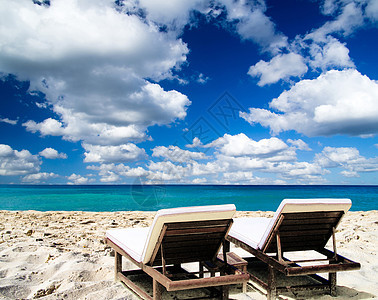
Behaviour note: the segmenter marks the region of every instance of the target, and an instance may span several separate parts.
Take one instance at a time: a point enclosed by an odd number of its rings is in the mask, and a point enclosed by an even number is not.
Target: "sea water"
[[[275,211],[282,200],[286,198],[350,198],[353,204],[351,210],[357,211],[364,210],[378,210],[378,186],[240,186],[218,185],[93,185],[81,186],[57,185],[53,186],[45,185],[0,185],[0,210],[28,210],[51,211],[127,211],[132,210],[153,211],[164,208],[202,205],[225,204],[234,203],[239,211]]]

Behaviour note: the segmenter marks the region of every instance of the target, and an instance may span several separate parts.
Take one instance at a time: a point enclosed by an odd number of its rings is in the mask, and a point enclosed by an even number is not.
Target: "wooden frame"
[[[267,299],[275,299],[278,293],[284,291],[292,291],[308,289],[313,290],[328,290],[332,296],[336,296],[336,273],[340,271],[356,270],[360,269],[360,264],[337,254],[336,243],[335,230],[345,211],[322,211],[318,212],[281,213],[274,227],[261,250],[256,249],[228,235],[227,240],[252,254],[257,259],[265,263],[268,267],[268,278],[267,283],[250,273],[251,280],[264,288],[267,292]],[[276,274],[277,270],[287,276],[294,276],[309,275],[318,282],[318,284],[297,286],[283,287],[278,287]],[[306,251],[313,250],[325,256],[325,259],[309,259],[292,261],[284,256],[284,252],[301,251]],[[333,244],[333,251],[326,249],[325,245],[332,236]],[[316,273],[329,273],[327,280]],[[311,264],[304,266],[300,266],[304,263]]]
[[[224,220],[197,221],[166,223],[164,224],[153,252],[150,260],[148,264],[144,264],[135,260],[126,252],[108,238],[106,240],[107,244],[111,246],[115,251],[115,273],[116,279],[120,280],[139,296],[143,299],[161,299],[162,287],[169,291],[174,291],[199,288],[220,286],[221,290],[220,295],[222,299],[228,299],[228,285],[247,282],[250,276],[227,263],[227,256],[224,256],[224,261],[217,259],[217,255],[220,249],[225,242],[225,238],[229,231],[232,223],[232,219],[226,219]],[[128,278],[131,275],[141,274],[142,273],[148,274],[153,279],[153,293],[152,297]],[[187,263],[190,262],[199,262],[200,266],[200,271],[195,273],[189,273],[181,267],[181,263]],[[127,271],[122,271],[122,256],[124,256],[140,268],[139,270]],[[202,267],[207,267],[210,263],[221,275],[203,278],[204,271]],[[212,275],[215,275],[212,270]]]

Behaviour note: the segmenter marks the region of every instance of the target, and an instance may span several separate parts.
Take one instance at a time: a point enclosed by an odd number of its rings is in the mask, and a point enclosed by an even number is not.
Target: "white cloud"
[[[136,160],[145,158],[146,154],[144,149],[138,147],[134,144],[130,143],[117,146],[105,146],[86,144],[85,143],[82,145],[86,152],[84,153],[85,157],[84,162],[88,163],[93,162],[104,163],[115,163],[135,161]]]
[[[194,148],[203,146],[203,145],[199,138],[198,137],[194,137],[193,140],[192,144],[189,144],[185,145],[185,147],[190,148]]]
[[[11,120],[8,118],[0,118],[0,122],[6,123],[12,125],[16,125],[18,122],[18,120]]]
[[[100,177],[100,181],[105,183],[114,182],[120,182],[121,177],[146,177],[151,173],[141,167],[132,168],[126,165],[122,164],[116,164],[112,163],[108,164],[104,163],[106,164],[101,164],[97,166],[92,165],[87,167],[87,169],[99,171],[98,173]]]
[[[157,162],[153,162],[151,161],[148,166],[149,171],[151,171],[148,176],[149,179],[154,180],[168,181],[175,180],[179,181],[184,178],[190,175],[190,166],[177,165],[169,161]]]
[[[339,173],[345,177],[353,178],[354,176],[354,178],[359,177],[358,173],[354,171],[347,171],[345,170]]]
[[[365,9],[366,15],[372,22],[374,22],[378,21],[378,2],[374,0],[369,0],[371,1],[367,1],[368,3]]]
[[[59,119],[48,119],[40,123],[29,121],[24,124],[29,131],[40,131],[42,135],[62,135],[66,140],[77,141],[81,140],[93,144],[122,144],[128,141],[146,139],[145,131],[147,127],[155,124],[164,125],[185,117],[187,106],[191,104],[186,96],[176,91],[164,91],[158,84],[149,82],[145,78],[158,80],[171,77],[172,70],[185,62],[188,51],[186,44],[169,33],[160,31],[158,27],[151,22],[147,22],[136,15],[118,11],[112,1],[102,1],[54,0],[49,6],[37,5],[28,0],[22,0],[14,2],[5,1],[0,8],[0,46],[3,50],[0,54],[0,72],[17,75],[20,80],[30,80],[30,91],[40,91],[45,93],[49,103]]]
[[[333,147],[325,147],[321,153],[316,154],[315,158],[315,162],[323,167],[330,168],[335,168],[339,167],[345,169],[341,174],[347,177],[358,177],[359,172],[378,172],[378,157],[368,158],[361,156],[357,148],[351,147],[341,147],[337,148]]]
[[[351,161],[355,161],[360,159],[359,151],[355,148],[341,147],[337,148],[329,147],[325,147],[322,152],[321,154],[317,154],[316,157],[317,162],[321,165],[328,168],[332,167],[336,167],[347,163]]]
[[[120,176],[113,172],[109,171],[100,178],[100,181],[104,183],[108,183],[115,182],[119,181],[120,177]]]
[[[310,33],[306,37],[306,39],[311,39],[315,41],[315,42],[324,41],[329,34],[337,33],[341,34],[345,36],[349,35],[364,24],[364,19],[363,4],[353,1],[346,0],[330,3],[333,1],[326,1],[328,2],[323,11],[333,15],[336,13],[340,12],[335,18],[335,19],[327,22],[319,28]]]
[[[345,45],[341,43],[336,39],[330,36],[326,38],[325,42],[313,43],[310,46],[310,54],[312,58],[309,63],[315,69],[319,68],[322,70],[326,70],[334,67],[339,68],[352,68],[356,67],[349,56],[349,49]]]
[[[14,150],[8,145],[0,144],[0,176],[4,176],[25,175],[31,174],[38,173],[40,169],[41,161],[37,155],[32,155],[28,150],[24,150],[18,151],[19,150]]]
[[[284,92],[277,98],[272,100],[270,107],[280,113],[275,113],[265,109],[251,108],[249,113],[240,113],[240,116],[251,124],[258,123],[266,127],[270,127],[272,133],[277,134],[283,131],[294,130],[309,136],[317,136],[322,135],[326,136],[338,134],[359,135],[374,134],[378,133],[378,81],[372,80],[355,70],[349,70],[339,71],[333,70],[323,74],[313,80],[303,80],[295,85],[289,90]]]
[[[201,152],[194,152],[186,150],[183,150],[176,146],[172,146],[167,147],[163,146],[158,146],[153,149],[152,148],[153,153],[152,156],[155,157],[161,157],[165,158],[174,162],[186,163],[192,160],[202,160],[207,158],[205,154]]]
[[[168,182],[175,183],[190,183],[199,184],[203,183],[226,184],[323,184],[328,182],[326,175],[332,174],[331,169],[335,169],[344,177],[359,177],[360,172],[378,172],[378,157],[368,158],[362,156],[356,148],[346,147],[335,148],[325,147],[321,153],[315,154],[313,161],[298,161],[296,154],[297,150],[311,151],[309,147],[304,141],[288,139],[289,146],[278,138],[263,139],[255,141],[244,134],[232,135],[226,134],[218,139],[212,156],[207,156],[205,162],[201,163],[192,159],[188,159],[183,163],[171,154],[175,151],[186,152],[176,146],[165,147],[154,149],[168,160],[162,161],[151,161],[144,167],[132,167],[122,164],[104,164],[88,166],[86,169],[97,170],[102,182],[121,182],[123,177],[129,178],[133,177],[144,178],[147,184]],[[199,145],[205,146],[198,140]]]
[[[203,84],[205,84],[210,78],[206,76],[202,73],[201,72],[198,76],[197,82]]]
[[[282,172],[281,175],[285,178],[291,178],[291,179],[295,178],[300,180],[304,180],[308,179],[313,180],[322,180],[320,176],[325,174],[329,172],[325,170],[320,166],[316,164],[307,162],[296,162],[293,164],[282,164],[280,167]]]
[[[261,60],[249,69],[248,74],[253,77],[259,77],[260,79],[258,83],[259,86],[263,86],[267,84],[275,83],[282,79],[287,80],[291,77],[298,77],[306,73],[308,69],[304,61],[304,59],[301,55],[294,53],[290,53],[286,54],[280,54],[274,57],[268,62],[263,61]]]
[[[241,134],[233,135],[226,134],[222,137],[217,139],[215,142],[217,150],[223,155],[235,157],[245,156],[260,157],[271,157],[282,153],[290,150],[287,144],[281,140],[277,138],[273,137],[269,139],[262,139],[259,141],[255,141],[246,136],[244,133],[239,133]]]
[[[254,177],[252,172],[248,172],[238,171],[236,172],[227,172],[223,173],[223,178],[228,181],[231,182],[237,182],[239,183],[244,182],[248,181],[247,182],[253,181]]]
[[[208,182],[206,178],[195,178],[194,180],[193,178],[192,184],[206,184]]]
[[[48,159],[66,159],[67,157],[68,156],[64,153],[58,153],[58,151],[52,148],[46,148],[38,154]]]
[[[179,33],[185,25],[189,22],[190,14],[191,10],[196,9],[200,10],[205,9],[205,5],[207,1],[199,0],[175,0],[165,1],[143,0],[138,0],[141,8],[145,9],[147,13],[147,18],[159,24],[163,24],[169,27],[170,30],[176,31]]]
[[[40,123],[37,123],[31,120],[28,121],[23,124],[27,129],[27,130],[32,132],[34,133],[39,131],[43,136],[48,135],[57,136],[64,135],[64,131],[63,124],[55,119],[49,118]]]
[[[58,175],[52,172],[51,173],[43,172],[41,173],[31,174],[27,175],[22,178],[22,182],[31,183],[39,183],[42,181],[48,180],[53,178],[57,178],[58,176]]]
[[[73,173],[68,178],[69,182],[68,180],[67,184],[72,185],[80,185],[87,184],[91,182],[93,182],[94,181],[89,179],[89,178]]]
[[[274,54],[278,53],[281,48],[285,48],[287,45],[287,37],[276,31],[275,25],[269,17],[265,15],[266,7],[264,2],[262,1],[249,2],[245,1],[221,0],[220,2],[227,8],[227,17],[230,22],[237,22],[236,29],[239,34],[242,38],[251,40],[261,46],[264,51],[268,51]]]
[[[295,147],[300,150],[307,151],[311,151],[311,149],[304,141],[300,139],[296,140],[288,139],[287,142]]]

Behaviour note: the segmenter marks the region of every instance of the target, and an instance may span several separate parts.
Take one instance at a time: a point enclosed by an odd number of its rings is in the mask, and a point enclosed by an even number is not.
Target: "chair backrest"
[[[208,260],[212,259],[218,252],[223,239],[227,234],[232,223],[232,218],[236,210],[235,204],[220,205],[179,208],[159,210],[156,215],[150,229],[142,257],[143,263],[148,264],[152,259],[156,263],[161,262],[160,251],[156,251],[162,243],[163,247],[164,258],[167,264],[185,262]]]
[[[324,247],[332,235],[333,229],[337,227],[343,215],[348,211],[351,206],[351,199],[285,199],[278,208],[270,224],[267,229],[261,242],[260,249],[267,253],[273,252],[277,252],[277,243],[276,234],[278,231],[280,235],[281,247],[282,251],[291,251],[314,250],[324,248]]]
[[[192,262],[201,261],[211,261],[215,259],[219,251],[223,241],[227,234],[232,223],[232,219],[224,219],[222,220],[200,221],[169,223],[165,224],[164,232],[162,232],[162,240],[158,242],[155,248],[155,252],[151,259],[154,259],[153,263],[156,265],[161,265],[161,249],[163,249],[164,260],[166,264],[171,264]],[[153,257],[155,253],[157,257]]]

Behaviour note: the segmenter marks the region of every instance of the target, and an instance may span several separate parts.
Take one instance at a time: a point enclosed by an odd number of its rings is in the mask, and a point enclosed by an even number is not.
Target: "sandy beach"
[[[25,211],[0,211],[0,299],[139,299],[120,283],[114,281],[114,259],[112,251],[104,242],[105,231],[112,228],[137,227],[149,226],[154,216],[153,212],[50,212]],[[365,212],[348,212],[337,230],[338,253],[361,263],[361,271],[338,272],[337,297],[332,297],[323,293],[303,293],[296,295],[284,294],[280,299],[378,299],[378,258],[376,250],[378,246],[378,211],[369,211]],[[267,299],[250,286],[246,294],[241,293],[241,287],[233,287],[230,295],[232,299]],[[272,216],[273,212],[237,212],[236,217],[245,216]],[[130,263],[124,262],[125,269],[131,267]]]

